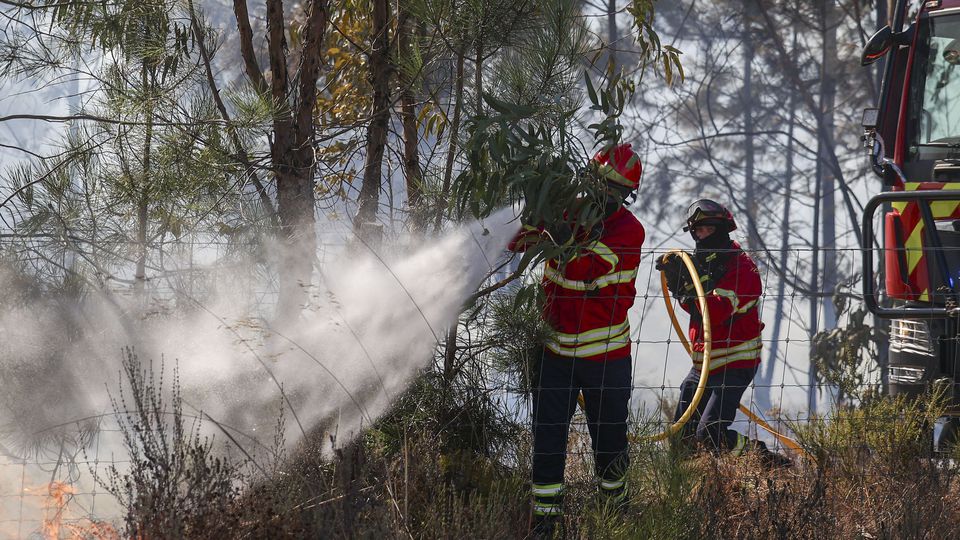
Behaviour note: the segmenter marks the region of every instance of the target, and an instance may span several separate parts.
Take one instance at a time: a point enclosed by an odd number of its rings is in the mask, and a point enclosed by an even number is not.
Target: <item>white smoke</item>
[[[123,348],[132,345],[143,364],[158,369],[162,359],[168,379],[175,360],[187,412],[201,411],[244,441],[256,439],[269,446],[281,399],[287,407],[288,445],[303,433],[319,429],[343,442],[378,418],[432,358],[439,338],[454,321],[465,299],[481,284],[517,229],[514,209],[504,209],[482,222],[459,228],[398,260],[388,261],[372,255],[347,257],[322,270],[321,283],[299,321],[279,328],[268,328],[247,316],[250,299],[224,294],[185,317],[155,317],[139,322],[113,300],[90,297],[66,307],[47,303],[0,314],[0,445],[18,454],[51,441],[62,428],[92,427],[98,419],[112,412],[108,396],[116,397]]]

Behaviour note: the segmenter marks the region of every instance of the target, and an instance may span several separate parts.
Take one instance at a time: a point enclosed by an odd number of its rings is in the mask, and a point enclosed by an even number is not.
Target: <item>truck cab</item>
[[[884,58],[883,78],[878,106],[864,112],[865,142],[871,151],[873,169],[882,177],[884,192],[872,198],[865,208],[863,223],[864,298],[868,308],[879,317],[891,320],[888,356],[887,389],[891,395],[918,396],[935,389],[948,396],[951,414],[939,445],[956,440],[960,410],[957,343],[960,308],[960,0],[931,0],[912,5],[916,15],[908,16],[910,1],[898,0],[891,24],[878,30],[864,48],[862,62],[865,66]],[[872,254],[879,243],[882,255],[882,288],[878,291]],[[883,213],[881,235],[873,234],[874,217],[878,210]]]

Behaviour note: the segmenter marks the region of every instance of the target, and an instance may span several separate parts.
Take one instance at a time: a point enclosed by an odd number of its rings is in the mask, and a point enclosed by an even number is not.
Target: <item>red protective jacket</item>
[[[739,251],[726,262],[726,268],[712,290],[707,291],[706,300],[711,321],[712,344],[710,373],[716,373],[729,368],[748,368],[757,366],[760,362],[762,323],[759,316],[758,302],[762,292],[762,285],[758,269],[752,259],[734,242],[733,247]],[[694,367],[702,367],[704,341],[702,318],[694,316],[690,319],[689,336],[694,352],[693,357]],[[695,308],[699,314],[699,301],[681,305],[688,312]]]
[[[557,333],[545,346],[557,355],[595,361],[623,358],[630,355],[630,328],[627,313],[635,301],[636,293],[635,283],[645,234],[642,225],[631,212],[622,207],[604,220],[602,234],[574,258],[561,267],[557,260],[548,260],[544,269],[543,285],[546,297],[546,303],[543,314],[544,319]],[[510,244],[509,249],[519,251],[539,240],[542,229],[525,227]]]

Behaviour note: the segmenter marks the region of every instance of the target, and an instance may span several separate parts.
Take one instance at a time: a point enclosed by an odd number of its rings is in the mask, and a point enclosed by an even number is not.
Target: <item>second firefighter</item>
[[[763,326],[759,314],[759,300],[762,293],[762,285],[758,268],[751,258],[729,234],[737,228],[733,216],[723,205],[708,199],[700,199],[691,204],[687,212],[685,231],[689,231],[696,244],[693,260],[699,272],[710,320],[711,355],[706,389],[691,419],[684,426],[681,439],[691,442],[695,441],[709,449],[740,454],[752,449],[758,451],[764,461],[776,465],[790,464],[787,458],[770,451],[762,441],[753,440],[730,428],[740,404],[741,397],[752,381],[758,369],[762,348],[761,333]],[[674,419],[678,420],[689,407],[700,382],[705,343],[703,319],[695,289],[683,264],[679,257],[669,254],[658,258],[657,267],[665,272],[670,291],[690,315],[689,336],[692,345],[693,367],[680,386],[680,397]]]

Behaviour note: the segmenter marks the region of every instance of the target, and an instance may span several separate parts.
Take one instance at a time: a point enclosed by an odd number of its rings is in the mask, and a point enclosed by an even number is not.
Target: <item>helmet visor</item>
[[[687,225],[683,231],[689,231],[696,223],[706,220],[714,220],[725,221],[728,217],[728,212],[724,207],[714,201],[707,199],[700,199],[691,204],[688,208],[687,213]]]

